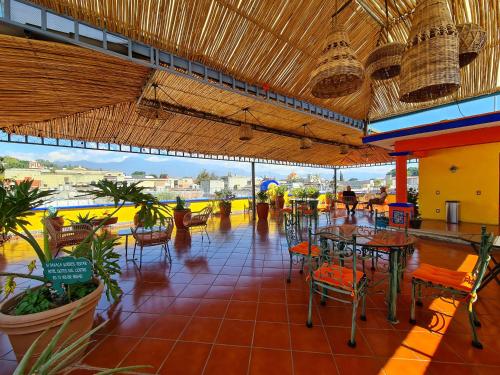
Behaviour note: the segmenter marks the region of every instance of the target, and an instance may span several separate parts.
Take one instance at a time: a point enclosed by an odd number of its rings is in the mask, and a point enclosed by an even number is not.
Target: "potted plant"
[[[70,314],[79,306],[78,312],[73,318],[61,339],[67,346],[92,329],[95,308],[104,290],[108,299],[118,299],[122,293],[115,276],[122,273],[118,264],[119,254],[114,250],[119,240],[106,234],[97,234],[98,230],[106,224],[105,220],[88,234],[88,236],[71,250],[65,251],[70,257],[53,259],[46,234],[41,245],[28,229],[29,223],[28,218],[34,214],[33,209],[42,206],[54,191],[43,191],[32,187],[32,181],[24,181],[6,188],[0,186],[0,227],[27,242],[37,255],[38,261],[33,260],[28,266],[27,273],[13,272],[0,272],[0,276],[5,280],[1,290],[5,296],[0,306],[0,330],[7,334],[19,362],[35,339],[43,332],[47,331],[40,340],[39,351],[32,354],[34,359],[40,354]],[[167,212],[152,195],[144,193],[139,185],[104,180],[90,185],[95,189],[86,194],[99,198],[109,198],[113,200],[115,208],[109,217],[115,214],[128,202],[141,207],[140,216],[149,228],[158,221],[164,222]],[[74,268],[77,260],[88,272],[86,281],[78,282],[55,283],[56,279],[49,277],[48,267],[55,262],[71,262]],[[15,291],[17,278],[36,280],[40,285],[8,298]],[[44,271],[42,275],[34,274],[37,264],[42,266]]]
[[[231,190],[227,189],[222,190],[214,193],[219,202],[219,208],[221,217],[229,217],[229,216],[231,212],[232,201],[235,197]]]
[[[330,207],[334,200],[334,194],[331,192],[326,192],[325,197],[325,202],[328,207]]]
[[[70,220],[72,224],[87,224],[92,225],[93,221],[96,217],[94,216],[90,216],[90,212],[88,212],[84,215],[83,215],[79,213],[77,216],[76,220]]]
[[[407,194],[407,199],[408,203],[412,203],[414,207],[414,213],[413,218],[411,218],[409,223],[410,227],[416,229],[421,229],[422,219],[420,215],[418,200],[419,194],[417,190],[413,188],[409,188]]]
[[[285,185],[281,185],[277,187],[276,192],[276,208],[280,210],[283,209],[285,202],[285,198],[284,198],[287,191],[287,186]]]
[[[183,223],[184,217],[186,214],[191,212],[191,210],[190,209],[186,207],[186,201],[179,196],[177,196],[176,199],[176,204],[173,211],[174,211],[174,222],[177,229],[181,229],[185,230],[186,228]]]
[[[304,199],[304,201],[307,197],[307,192],[305,188],[296,188],[292,190],[292,192],[293,196],[298,199]]]
[[[318,205],[318,200],[320,193],[318,189],[313,187],[310,187],[306,189],[306,197],[312,200],[309,203],[309,205],[312,210],[316,210]]]
[[[268,193],[265,191],[259,191],[257,194],[257,198],[258,202],[256,206],[257,213],[258,219],[263,221],[267,221],[268,214],[269,212]]]

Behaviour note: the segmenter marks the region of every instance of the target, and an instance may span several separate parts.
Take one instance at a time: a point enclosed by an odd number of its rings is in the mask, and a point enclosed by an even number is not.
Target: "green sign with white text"
[[[68,285],[72,284],[83,283],[90,281],[92,277],[92,266],[89,260],[85,258],[77,258],[69,256],[68,257],[64,257],[53,259],[46,263],[44,267],[44,276],[51,282],[54,289],[58,294],[63,294],[64,290],[62,284]]]

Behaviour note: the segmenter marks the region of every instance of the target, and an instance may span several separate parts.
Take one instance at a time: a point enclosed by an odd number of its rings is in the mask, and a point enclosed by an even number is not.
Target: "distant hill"
[[[23,160],[8,156],[3,156],[5,157],[0,157],[0,162],[2,162],[5,169],[18,168],[28,168],[29,166],[29,161],[27,160]],[[39,162],[42,166],[49,168],[59,168],[60,166],[55,163],[45,160],[40,159],[35,161]]]

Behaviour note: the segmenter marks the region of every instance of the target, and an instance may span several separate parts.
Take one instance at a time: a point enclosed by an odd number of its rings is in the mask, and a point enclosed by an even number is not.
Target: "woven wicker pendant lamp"
[[[300,144],[299,146],[301,150],[304,150],[312,148],[312,140],[309,138],[308,138],[306,134],[307,124],[304,124],[303,127],[304,135],[300,140]]]
[[[385,30],[386,42],[385,44],[380,44],[380,38],[378,42],[377,46],[369,55],[365,64],[365,68],[368,76],[373,80],[386,80],[398,76],[401,68],[401,57],[405,47],[404,43],[393,42],[389,42],[389,26],[388,7],[387,0],[385,0],[386,25],[382,29],[380,35],[382,38],[382,34]]]
[[[476,24],[472,23],[465,23],[456,26],[459,33],[459,64],[461,68],[469,64],[476,59],[479,54],[483,48],[485,44],[486,40],[486,31]]]
[[[347,34],[342,26],[337,24],[336,17],[333,17],[331,30],[327,37],[322,51],[317,61],[316,67],[311,74],[311,89],[312,95],[318,98],[332,98],[345,96],[353,93],[359,89],[363,83],[364,71],[362,64],[358,60],[352,48]]]
[[[429,101],[449,95],[457,91],[460,86],[460,78],[458,52],[459,48],[458,31],[452,20],[451,14],[446,0],[417,0],[417,3],[408,40],[402,57],[400,79],[400,98],[401,102],[415,103]]]

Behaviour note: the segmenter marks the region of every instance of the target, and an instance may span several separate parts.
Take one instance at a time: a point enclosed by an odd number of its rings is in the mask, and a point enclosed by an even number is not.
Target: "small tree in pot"
[[[256,206],[257,214],[259,220],[266,221],[268,216],[269,211],[268,194],[266,191],[259,191],[257,194],[257,198],[258,202]]]
[[[316,210],[318,205],[318,200],[320,193],[318,189],[313,187],[310,187],[306,189],[306,197],[312,200],[309,203],[309,205],[312,210]]]
[[[412,219],[410,219],[410,227],[416,229],[421,229],[422,219],[420,215],[418,200],[419,196],[419,192],[415,189],[413,188],[409,188],[407,194],[407,199],[408,203],[412,203],[414,206],[414,215]]]
[[[276,192],[276,208],[281,210],[282,209],[283,209],[285,202],[285,195],[287,192],[287,186],[285,185],[281,185],[277,187]]]
[[[184,217],[186,214],[191,212],[191,210],[190,209],[186,207],[186,202],[180,196],[176,196],[176,204],[173,211],[174,211],[174,218],[175,226],[179,229],[183,229],[185,230],[186,228],[183,223]]]
[[[81,307],[70,323],[62,341],[66,341],[66,345],[76,340],[91,329],[96,306],[104,289],[108,299],[118,299],[122,293],[115,276],[120,274],[121,270],[117,262],[119,255],[115,250],[118,240],[104,233],[97,235],[98,231],[107,223],[105,219],[70,251],[65,251],[70,257],[54,259],[45,234],[42,246],[28,229],[30,216],[34,215],[33,209],[42,206],[54,191],[43,191],[32,187],[32,181],[25,181],[8,187],[0,187],[0,226],[28,243],[35,252],[44,271],[42,275],[34,274],[37,263],[35,259],[28,265],[28,273],[8,272],[0,272],[0,276],[6,277],[1,291],[5,294],[4,301],[0,306],[0,329],[8,335],[17,358],[20,360],[31,344],[42,332],[47,331],[39,343],[40,352],[34,353],[33,359],[37,357],[69,315],[79,306]],[[103,180],[92,185],[94,189],[88,194],[98,198],[111,198],[116,209],[107,217],[113,217],[127,202],[132,202],[136,207],[140,207],[139,215],[146,227],[150,227],[158,221],[164,222],[168,212],[153,196],[142,192],[143,188],[137,185]],[[76,266],[82,273],[78,274],[83,281],[63,281],[57,284],[56,279],[48,270],[56,263],[62,263],[69,268]],[[15,291],[17,278],[32,279],[42,284],[10,298],[7,297]],[[59,269],[58,277],[66,272]]]
[[[231,190],[227,189],[222,190],[214,193],[219,202],[219,208],[221,217],[229,217],[231,212],[232,205],[232,201],[235,197],[235,196]]]

